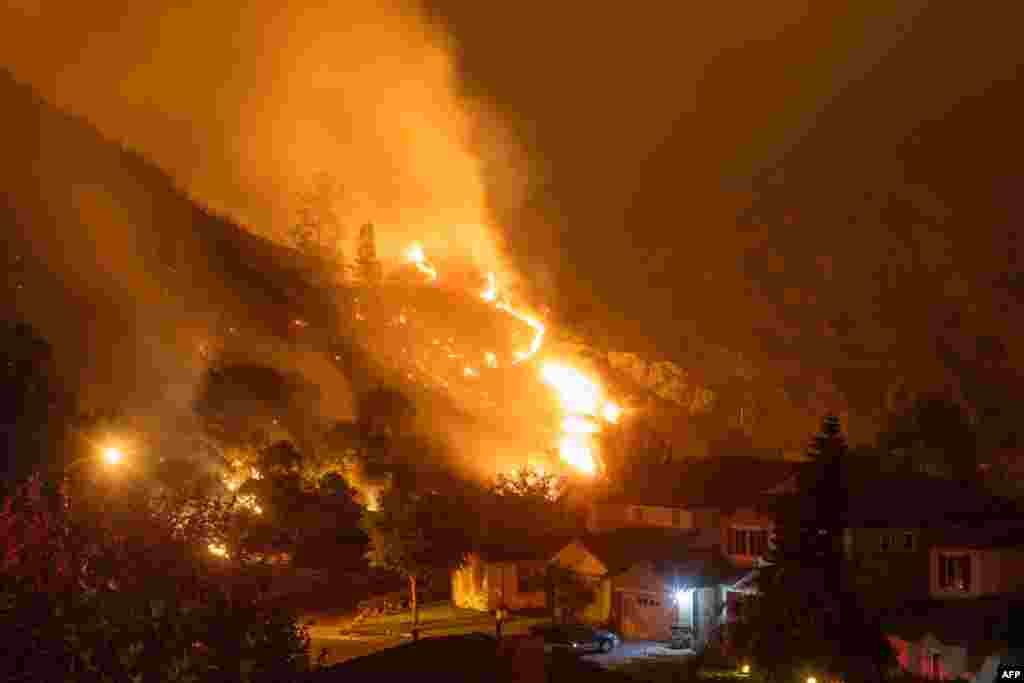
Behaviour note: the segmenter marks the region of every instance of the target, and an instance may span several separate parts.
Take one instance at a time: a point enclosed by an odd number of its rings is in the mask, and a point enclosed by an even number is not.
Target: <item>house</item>
[[[511,610],[546,607],[546,573],[548,564],[553,560],[557,552],[568,543],[569,539],[561,537],[538,537],[530,539],[524,538],[500,544],[482,545],[469,555],[465,564],[451,573],[452,600],[456,606],[485,611],[493,611],[500,607]]]
[[[587,529],[594,534],[625,528],[655,527],[693,533],[698,536],[697,544],[706,547],[720,546],[734,565],[751,568],[767,553],[773,527],[771,508],[772,492],[793,479],[798,463],[738,456],[688,460],[661,465],[633,467],[626,478],[634,487],[610,492],[589,505]]]
[[[949,534],[959,525],[978,542],[984,542],[986,538],[970,530],[993,524],[991,520],[1013,516],[1013,512],[1003,501],[975,488],[965,487],[954,481],[919,474],[883,472],[867,463],[855,463],[844,469],[844,487],[847,492],[843,546],[864,604],[879,608],[909,601],[928,599],[932,592],[928,576],[935,565],[934,548],[953,540]],[[958,540],[967,542],[962,533]]]
[[[702,547],[698,533],[658,528],[624,528],[596,535],[586,534],[568,541],[550,538],[482,547],[470,555],[466,564],[452,573],[452,594],[455,605],[489,612],[503,606],[511,610],[552,607],[560,611],[561,605],[549,605],[548,568],[554,566],[570,569],[593,590],[594,600],[575,616],[586,623],[609,624],[628,639],[670,640],[674,626],[687,629],[697,647],[707,642],[714,628],[721,622],[729,588],[750,572],[729,562],[718,546]]]
[[[984,659],[1000,647],[994,635],[1008,617],[1007,605],[1024,594],[1024,522],[1010,520],[976,524],[961,524],[933,532],[933,543],[928,550],[927,583],[930,595],[927,600],[908,601],[885,612],[883,623],[886,633],[897,652],[901,668],[913,673],[938,680],[974,677]]]
[[[669,640],[673,634],[673,627],[681,627],[691,634],[693,645],[698,648],[706,644],[713,631],[722,622],[727,590],[750,573],[749,569],[735,566],[722,554],[719,546],[703,546],[700,534],[672,529],[628,527],[595,535],[589,535],[576,539],[557,554],[553,563],[572,569],[589,580],[595,588],[596,598],[583,615],[585,621],[610,624],[627,639]]]

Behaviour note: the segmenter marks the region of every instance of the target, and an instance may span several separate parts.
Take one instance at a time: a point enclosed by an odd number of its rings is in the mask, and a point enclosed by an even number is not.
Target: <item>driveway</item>
[[[677,659],[681,662],[695,654],[692,650],[685,650],[671,649],[661,642],[655,641],[628,641],[606,654],[601,653],[584,655],[584,659],[597,663],[607,668],[617,668],[627,663],[638,660],[654,660],[668,658]]]

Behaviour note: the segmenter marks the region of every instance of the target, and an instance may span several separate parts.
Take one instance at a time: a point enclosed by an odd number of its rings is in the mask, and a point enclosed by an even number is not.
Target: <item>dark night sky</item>
[[[334,173],[350,192],[340,213],[352,223],[374,217],[391,252],[423,232],[428,245],[479,243],[476,228],[435,226],[477,215],[477,194],[489,205],[502,240],[538,298],[580,328],[596,330],[615,349],[644,349],[699,367],[704,343],[746,355],[770,383],[818,387],[828,408],[830,383],[869,406],[899,377],[919,388],[945,384],[956,362],[976,362],[978,338],[1001,340],[1003,380],[1013,385],[1017,367],[1020,308],[1014,232],[1020,221],[1021,98],[1018,77],[1024,49],[1016,35],[1024,12],[1015,4],[872,0],[847,3],[759,2],[601,4],[434,0],[425,8],[436,33],[416,14],[353,4],[359,11],[319,5],[282,10],[272,2],[169,11],[108,0],[76,15],[59,3],[25,1],[2,10],[0,61],[54,103],[76,112],[164,167],[201,202],[221,208],[260,231],[276,233],[305,174],[319,168]]]

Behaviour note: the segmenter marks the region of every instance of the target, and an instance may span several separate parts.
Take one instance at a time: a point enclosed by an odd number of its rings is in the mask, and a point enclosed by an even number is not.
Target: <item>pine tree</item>
[[[376,252],[374,227],[372,223],[368,223],[360,228],[356,267],[358,279],[364,286],[374,286],[380,283],[382,276],[382,267]]]
[[[829,415],[808,449],[809,460],[798,473],[796,493],[778,501],[775,530],[768,565],[758,570],[758,596],[752,601],[736,631],[737,646],[748,653],[769,681],[811,676],[879,679],[892,660],[892,654],[879,628],[859,607],[847,574],[842,542],[846,521],[846,492],[843,482],[843,462],[847,449],[838,418]]]

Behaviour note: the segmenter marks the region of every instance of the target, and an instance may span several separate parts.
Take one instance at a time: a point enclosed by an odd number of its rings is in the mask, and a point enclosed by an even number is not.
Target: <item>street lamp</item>
[[[108,447],[103,450],[103,460],[109,465],[116,465],[120,464],[123,458],[123,454],[121,450],[115,447]]]

